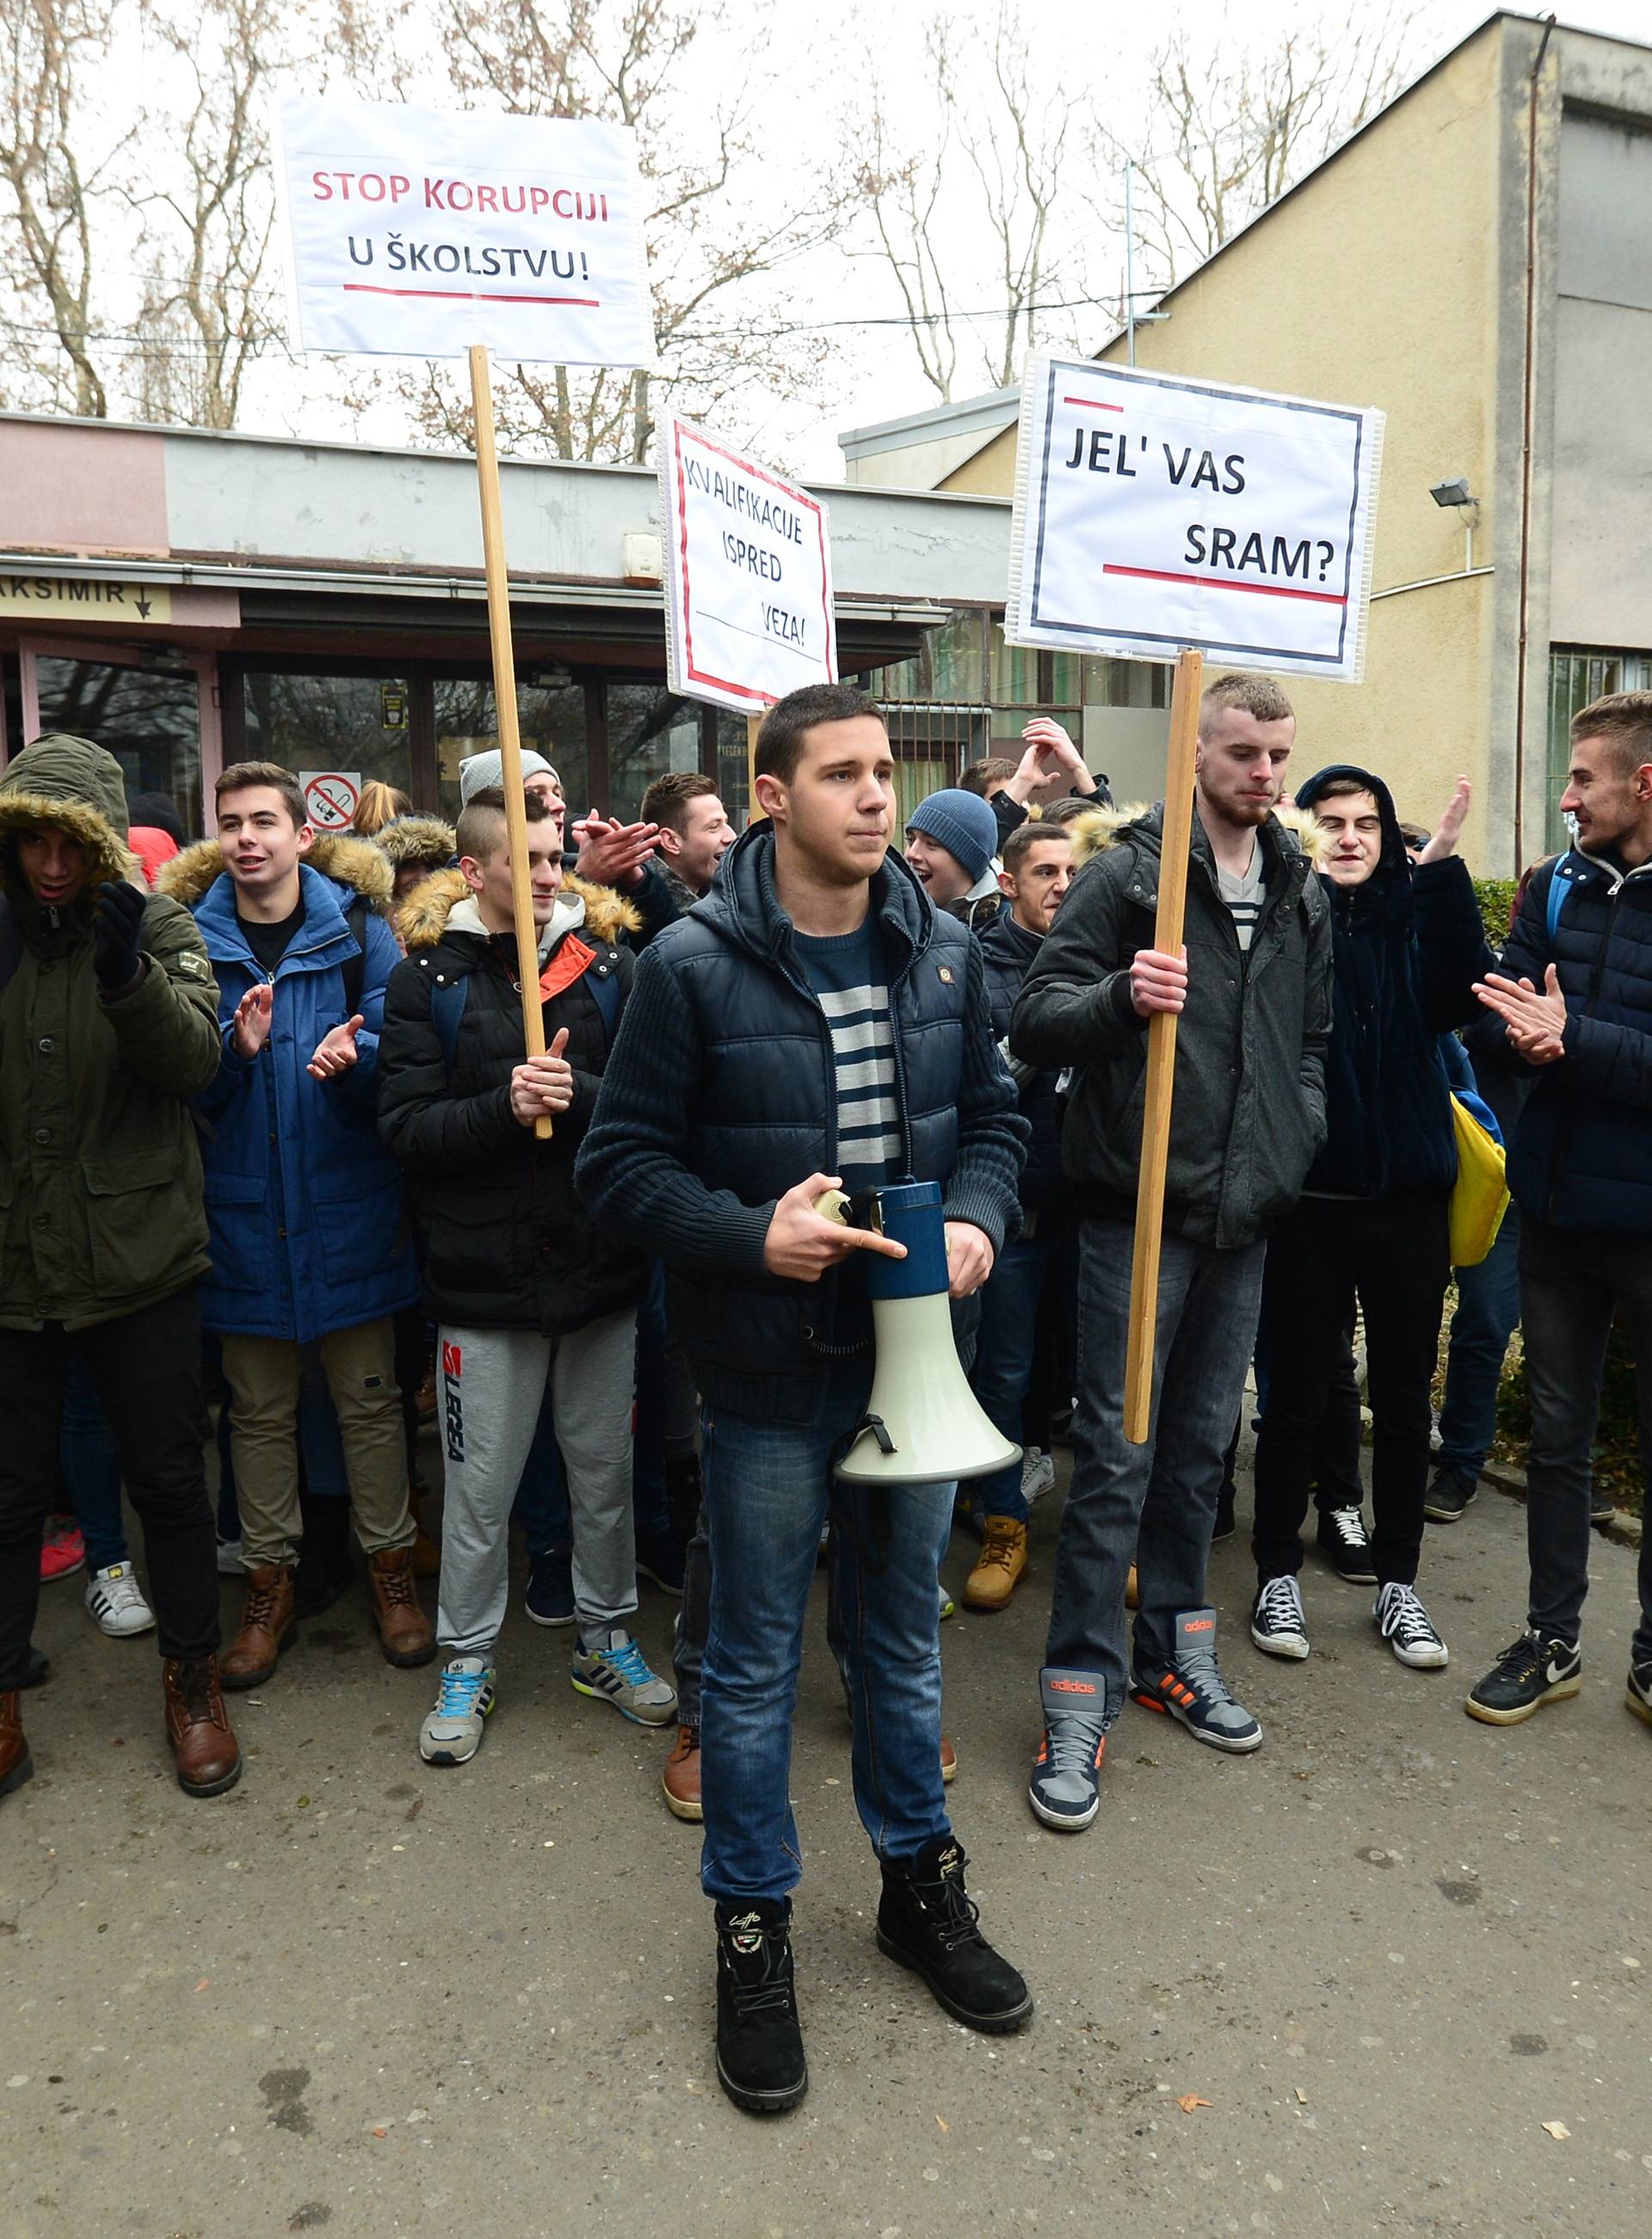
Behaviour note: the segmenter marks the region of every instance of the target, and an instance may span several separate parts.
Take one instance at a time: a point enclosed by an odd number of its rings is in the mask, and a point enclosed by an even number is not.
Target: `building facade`
[[[170,794],[190,834],[203,830],[217,770],[242,757],[269,758],[317,780],[322,813],[370,778],[388,780],[423,808],[456,811],[459,760],[496,741],[475,468],[464,456],[0,415],[0,758],[47,729],[73,729],[120,756],[129,787]],[[522,739],[556,762],[572,804],[634,818],[651,780],[667,769],[700,769],[714,778],[737,821],[747,805],[746,721],[667,689],[656,478],[646,468],[508,463],[501,472]],[[1010,507],[995,496],[824,489],[832,516],[839,672],[866,677],[918,659],[928,632],[956,614],[1002,611]]]
[[[1405,815],[1430,821],[1462,771],[1476,781],[1467,849],[1477,869],[1505,876],[1562,840],[1557,812],[1570,714],[1600,692],[1652,686],[1652,544],[1643,530],[1652,495],[1652,428],[1645,397],[1652,362],[1652,49],[1499,12],[1159,302],[1166,319],[1136,329],[1136,362],[1149,369],[1383,409],[1387,416],[1368,658],[1360,686],[1295,679],[1302,767],[1349,758],[1390,775]],[[936,473],[939,489],[1006,495],[1013,489],[1016,439],[1013,390],[844,437],[849,475],[859,484]],[[1152,794],[1162,784],[1164,722],[1119,703],[1118,662],[1073,677],[1086,744],[1122,794]],[[1430,489],[1465,478],[1473,506],[1441,507]],[[1119,334],[1098,355],[1123,362],[1128,342]]]

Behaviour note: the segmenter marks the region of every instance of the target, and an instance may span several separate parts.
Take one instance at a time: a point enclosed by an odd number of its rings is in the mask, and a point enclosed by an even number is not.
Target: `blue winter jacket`
[[[1627,871],[1615,857],[1573,849],[1534,874],[1500,965],[1502,973],[1543,987],[1547,966],[1553,961],[1568,1011],[1562,1060],[1532,1072],[1536,1085],[1519,1118],[1508,1167],[1509,1187],[1523,1215],[1565,1228],[1640,1239],[1652,1236],[1652,862]]]
[[[258,1059],[245,1062],[232,1049],[229,1026],[242,997],[265,977],[236,918],[233,885],[213,841],[191,849],[164,867],[163,887],[192,907],[217,980],[222,1053],[217,1080],[195,1102],[200,1118],[212,1268],[202,1285],[202,1324],[214,1331],[307,1341],[395,1312],[419,1299],[421,1286],[403,1210],[401,1176],[376,1135],[378,1051],[386,986],[401,953],[388,924],[370,910],[359,945],[346,918],[359,894],[373,900],[388,894],[388,865],[368,842],[330,839],[317,844],[328,876],[307,863],[300,870],[305,921],[275,970],[272,1033]],[[320,1040],[348,1017],[344,963],[364,950],[356,1066],[328,1081],[312,1080],[306,1068]]]
[[[731,848],[707,898],[646,949],[576,1165],[576,1185],[594,1213],[663,1259],[672,1279],[672,1319],[707,1403],[779,1424],[806,1426],[817,1418],[833,1359],[870,1347],[870,1319],[859,1269],[810,1285],[772,1276],[764,1265],[765,1238],[779,1198],[814,1173],[837,1172],[835,1064],[826,1018],[801,970],[773,879],[773,827],[760,823]],[[895,1026],[896,1088],[904,1166],[913,1178],[943,1184],[945,1216],[979,1226],[998,1249],[1018,1221],[1017,1185],[1028,1131],[993,1035],[979,943],[956,920],[936,913],[913,875],[892,853],[872,881],[871,906],[879,926]]]

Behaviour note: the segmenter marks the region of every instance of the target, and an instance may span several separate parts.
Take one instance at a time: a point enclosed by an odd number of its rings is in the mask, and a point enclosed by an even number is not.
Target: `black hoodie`
[[[1467,867],[1456,855],[1412,869],[1390,794],[1383,780],[1356,766],[1337,765],[1320,771],[1295,790],[1297,807],[1311,809],[1333,781],[1350,781],[1374,796],[1381,816],[1383,841],[1379,864],[1369,880],[1351,890],[1319,874],[1331,911],[1334,967],[1334,1023],[1326,1066],[1327,1138],[1310,1172],[1304,1193],[1372,1199],[1403,1192],[1446,1193],[1456,1181],[1456,1160],[1449,1086],[1436,1038],[1480,1014],[1472,983],[1495,967]]]

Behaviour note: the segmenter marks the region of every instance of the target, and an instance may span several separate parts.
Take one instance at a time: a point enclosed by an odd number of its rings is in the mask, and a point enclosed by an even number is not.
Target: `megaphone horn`
[[[841,1219],[866,1206],[863,1223],[905,1245],[905,1259],[867,1253],[863,1261],[873,1312],[876,1358],[872,1387],[862,1422],[836,1473],[851,1485],[936,1484],[979,1477],[1019,1460],[1022,1450],[996,1430],[969,1389],[952,1334],[941,1191],[935,1182],[887,1186],[851,1203],[834,1192],[818,1209]]]

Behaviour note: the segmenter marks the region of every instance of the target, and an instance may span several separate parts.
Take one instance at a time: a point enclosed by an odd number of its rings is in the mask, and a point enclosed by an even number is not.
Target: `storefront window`
[[[653,780],[668,771],[697,771],[700,767],[700,712],[698,707],[654,685],[611,683],[607,691],[611,814],[627,822],[638,819],[643,794]]]
[[[750,794],[746,718],[730,710],[716,710],[716,780],[719,795],[736,832],[744,830],[753,808]]]
[[[540,753],[556,767],[573,819],[590,807],[584,685],[570,681],[553,685],[518,684],[518,725],[522,749]],[[434,686],[439,803],[443,815],[456,818],[460,807],[459,764],[470,754],[498,748],[493,683],[482,681],[443,681]]]
[[[412,768],[409,690],[406,678],[317,676],[249,670],[243,679],[247,758],[279,763],[305,781],[324,772],[348,780],[358,789],[369,780],[379,780],[411,794]]]
[[[41,733],[70,732],[104,746],[120,761],[129,797],[141,791],[159,791],[172,799],[188,834],[202,831],[198,681],[193,668],[169,668],[159,661],[138,667],[41,655],[35,667]]]

